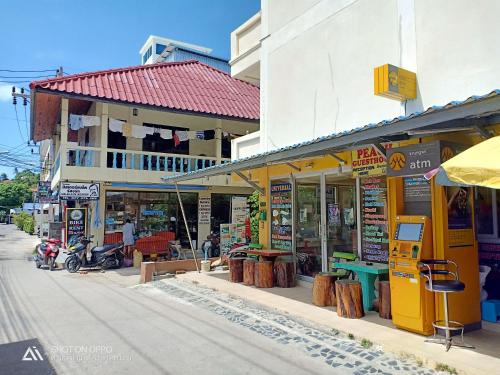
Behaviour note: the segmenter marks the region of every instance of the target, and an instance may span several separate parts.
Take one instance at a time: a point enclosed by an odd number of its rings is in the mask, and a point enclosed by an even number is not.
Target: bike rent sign
[[[87,208],[66,208],[66,235],[67,243],[71,241],[75,237],[79,237],[86,234],[87,212]]]

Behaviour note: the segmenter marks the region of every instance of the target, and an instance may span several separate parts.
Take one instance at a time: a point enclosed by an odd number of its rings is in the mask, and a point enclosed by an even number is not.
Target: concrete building
[[[71,199],[64,201],[66,207],[86,207],[88,212],[87,233],[95,235],[95,243],[100,244],[120,239],[121,228],[127,218],[134,222],[139,236],[146,237],[162,231],[175,232],[175,237],[185,244],[187,236],[181,217],[174,185],[164,185],[161,178],[227,162],[231,157],[230,139],[257,131],[259,127],[259,87],[235,79],[220,71],[202,63],[191,60],[184,62],[155,64],[72,75],[31,83],[31,140],[44,142],[41,148],[42,181],[51,181],[52,197],[56,196],[64,183],[80,184],[76,189],[95,183],[100,188],[97,200]],[[179,187],[184,200],[192,239],[199,243],[222,222],[229,222],[229,202],[232,195],[247,195],[254,190],[224,177],[214,179],[202,180]],[[201,221],[198,210],[198,202],[200,198],[211,199],[212,210],[205,208],[205,218]]]
[[[167,38],[150,35],[140,50],[141,61],[143,65],[164,62],[179,62],[189,60],[196,60],[211,66],[227,73],[230,73],[230,67],[227,59],[222,58],[212,55],[212,49],[188,43],[178,41]]]

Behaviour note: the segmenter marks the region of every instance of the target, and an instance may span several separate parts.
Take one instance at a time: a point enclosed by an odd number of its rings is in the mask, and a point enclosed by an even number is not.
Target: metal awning
[[[296,160],[328,154],[333,154],[367,144],[373,144],[377,145],[381,143],[408,139],[410,134],[430,134],[434,132],[456,131],[475,128],[483,137],[488,137],[490,133],[483,127],[500,122],[500,88],[482,96],[472,96],[462,101],[453,101],[443,106],[433,106],[422,112],[417,112],[407,116],[402,116],[338,133],[264,153],[180,175],[162,178],[166,183],[176,183],[201,178],[233,173],[241,174],[240,171],[255,169],[276,164],[285,164]]]

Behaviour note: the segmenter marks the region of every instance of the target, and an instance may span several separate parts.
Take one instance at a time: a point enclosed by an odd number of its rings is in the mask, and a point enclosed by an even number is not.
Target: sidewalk
[[[352,334],[359,339],[367,339],[382,347],[384,351],[390,352],[405,358],[413,358],[430,368],[435,368],[437,364],[445,364],[463,374],[473,375],[480,374],[497,374],[500,368],[500,334],[483,330],[467,334],[466,339],[469,344],[476,345],[477,350],[467,350],[453,347],[446,353],[443,346],[423,342],[425,337],[390,327],[392,322],[388,321],[386,326],[373,322],[376,314],[370,313],[364,319],[346,319],[340,318],[330,309],[318,307],[302,301],[310,295],[310,289],[303,287],[299,287],[288,289],[275,288],[271,289],[261,289],[228,282],[224,274],[210,273],[210,274],[191,272],[177,276],[177,278],[199,284],[267,307],[279,310],[320,325]]]

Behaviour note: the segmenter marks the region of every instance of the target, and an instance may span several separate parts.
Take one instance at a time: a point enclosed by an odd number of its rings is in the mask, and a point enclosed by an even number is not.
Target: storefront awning
[[[486,132],[483,127],[491,124],[500,122],[498,115],[500,111],[500,88],[482,96],[472,96],[462,101],[453,101],[443,106],[433,106],[422,112],[417,112],[407,116],[402,116],[392,119],[366,125],[351,130],[333,134],[283,148],[222,164],[180,175],[164,177],[163,180],[167,183],[176,183],[195,179],[239,172],[275,164],[283,164],[305,158],[340,152],[357,146],[408,139],[408,134],[416,131],[420,134],[449,131],[456,131],[462,129],[475,127],[480,132]]]
[[[496,136],[473,146],[447,161],[439,167],[435,176],[437,184],[449,186],[453,185],[482,186],[496,189],[500,189],[500,136]]]

